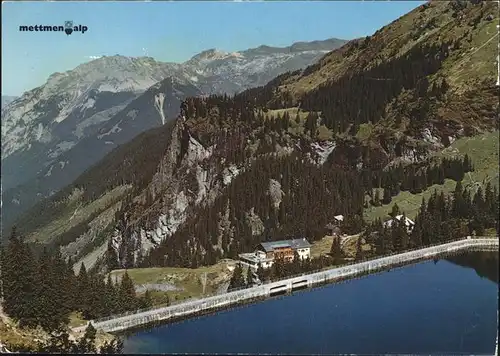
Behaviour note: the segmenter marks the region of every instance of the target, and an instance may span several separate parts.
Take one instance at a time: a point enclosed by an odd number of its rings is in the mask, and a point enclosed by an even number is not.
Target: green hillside
[[[499,175],[498,163],[499,161],[499,131],[495,131],[472,137],[465,137],[458,140],[440,152],[436,154],[436,157],[448,157],[463,156],[466,154],[471,158],[474,165],[474,172],[467,173],[462,181],[464,187],[470,187],[485,186],[489,181],[498,187]],[[391,203],[387,205],[375,207],[370,207],[364,211],[364,218],[368,221],[372,221],[377,218],[385,218],[391,210],[393,205],[397,203],[400,209],[406,213],[408,217],[415,218],[423,198],[428,199],[435,190],[450,193],[455,189],[456,182],[447,178],[444,185],[434,185],[423,192],[418,194],[412,194],[408,191],[400,192],[397,196],[393,197]]]

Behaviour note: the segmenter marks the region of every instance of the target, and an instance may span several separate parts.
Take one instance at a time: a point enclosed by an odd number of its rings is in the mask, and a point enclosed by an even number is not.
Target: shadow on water
[[[269,297],[256,298],[252,300],[248,300],[228,307],[226,306],[209,310],[205,310],[186,316],[173,317],[167,320],[157,321],[141,325],[114,333],[114,334],[126,337],[151,328],[159,327],[191,319],[196,319],[203,316],[216,314],[221,311],[228,310],[235,310],[241,307],[285,296],[294,295],[298,293],[316,290],[325,286],[337,284],[343,282],[340,279],[336,281],[330,281],[313,287],[303,286],[294,288],[291,294],[288,290],[283,290],[270,293]],[[433,259],[435,265],[440,261],[447,261],[461,267],[473,269],[480,278],[485,278],[495,283],[499,284],[499,278],[498,267],[499,263],[498,252],[488,251],[470,251],[456,255],[444,256]],[[378,274],[418,264],[413,262],[398,267],[386,268],[382,270],[362,275],[354,279],[350,278],[346,279],[348,281],[371,276],[374,277]]]
[[[447,257],[445,260],[462,267],[474,269],[479,277],[486,278],[491,281],[498,284],[499,282],[499,274],[498,270],[499,264],[499,256],[498,252],[486,251],[478,251]]]
[[[349,353],[368,354],[447,354],[452,355],[491,354],[496,334],[497,321],[498,271],[498,252],[477,252],[469,251],[458,255],[443,256],[435,260],[436,266],[429,260],[354,280],[301,291],[219,312],[171,323],[163,323],[143,329],[120,333],[124,341],[124,352],[129,353],[243,353],[254,354],[261,353],[344,354]],[[196,335],[196,343],[191,339]]]

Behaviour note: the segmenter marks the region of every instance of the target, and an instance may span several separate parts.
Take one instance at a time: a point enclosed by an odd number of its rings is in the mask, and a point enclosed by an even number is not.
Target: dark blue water
[[[484,272],[441,259],[437,264],[432,261],[313,290],[306,291],[181,322],[159,326],[126,336],[124,342],[124,353],[272,353],[332,354],[343,353],[402,353],[493,354],[497,325],[497,307],[498,285],[493,278],[480,277]]]

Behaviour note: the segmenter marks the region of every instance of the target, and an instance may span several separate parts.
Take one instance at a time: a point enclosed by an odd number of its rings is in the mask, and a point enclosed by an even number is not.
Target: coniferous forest
[[[386,168],[373,159],[367,158],[363,167],[359,169],[356,162],[365,154],[360,149],[348,150],[344,158],[331,157],[321,166],[307,159],[307,142],[302,142],[301,149],[280,157],[275,151],[275,145],[285,146],[291,119],[287,113],[278,118],[266,117],[263,112],[256,114],[255,107],[243,97],[211,96],[207,98],[191,98],[183,103],[183,113],[189,135],[182,139],[179,161],[183,158],[189,137],[195,137],[206,146],[214,145],[219,140],[225,144],[215,145],[214,160],[219,159],[237,165],[247,162],[248,168],[234,179],[210,205],[201,206],[198,211],[171,236],[138,261],[138,267],[165,266],[195,267],[213,264],[222,258],[236,258],[238,253],[251,251],[259,242],[289,238],[305,237],[312,242],[324,237],[324,226],[331,221],[335,215],[341,214],[347,217],[344,228],[347,233],[359,233],[364,225],[362,213],[367,203],[366,196],[370,197],[369,203],[375,206],[390,203],[392,198],[403,190],[416,195],[434,184],[443,184],[445,179],[462,180],[466,172],[474,170],[471,160],[466,154],[463,158],[446,158],[436,161],[429,160]],[[260,154],[255,159],[249,152],[244,137],[253,137],[260,140]],[[282,200],[274,205],[269,196],[269,186],[272,181],[277,182]],[[262,221],[262,228],[258,231],[253,231],[248,222],[250,211]],[[220,220],[226,220],[232,229],[221,229]],[[381,193],[373,188],[383,188],[383,196],[377,196]],[[313,122],[317,119],[306,119],[306,123]],[[221,132],[217,135],[209,134],[213,131]],[[128,251],[137,250],[133,245]],[[229,126],[228,122],[239,123]],[[199,122],[203,117],[203,127]],[[197,190],[195,185],[190,190]]]
[[[69,340],[68,326],[75,313],[88,321],[152,306],[151,294],[138,295],[126,269],[141,267],[176,267],[195,268],[212,265],[226,258],[237,260],[239,253],[252,252],[260,242],[305,237],[311,244],[325,237],[325,227],[338,215],[344,215],[341,232],[350,235],[359,234],[353,257],[345,254],[340,236],[333,239],[328,255],[289,262],[278,259],[270,269],[245,270],[238,263],[229,283],[229,290],[253,286],[255,276],[262,282],[431,245],[499,229],[499,191],[491,183],[463,188],[464,175],[475,170],[475,161],[462,151],[454,156],[438,155],[451,141],[498,129],[498,85],[493,87],[485,63],[475,66],[462,63],[482,39],[476,27],[490,11],[487,2],[455,2],[433,14],[428,3],[415,12],[409,27],[396,22],[366,38],[353,40],[304,70],[282,74],[264,86],[232,95],[211,95],[184,99],[178,117],[118,147],[68,186],[45,199],[13,223],[1,228],[9,241],[2,245],[0,260],[2,310],[23,328],[43,328],[52,338],[37,351],[74,353],[119,352],[121,345],[113,342],[96,349],[96,330],[90,325],[80,341]],[[405,225],[406,212],[393,202],[402,191],[414,195],[428,191],[434,185],[446,185],[455,180],[455,190],[450,194],[434,191],[428,199],[423,199],[411,230]],[[404,216],[388,227],[381,218],[373,221],[363,218],[368,207],[393,206],[389,218]],[[53,235],[46,227],[55,221],[62,221],[81,207],[86,212]],[[74,264],[102,246],[106,251],[89,270],[82,262],[75,274]],[[118,281],[108,271],[126,270]],[[471,78],[465,72],[471,66]],[[442,24],[435,32],[436,21]],[[73,241],[77,247],[67,248]]]
[[[367,226],[358,239],[355,257],[355,262],[362,261],[368,258],[374,258],[394,253],[401,253],[410,249],[416,249],[435,244],[444,243],[469,235],[483,236],[485,229],[493,228],[499,231],[499,196],[497,188],[488,183],[484,191],[480,188],[472,195],[470,190],[463,189],[461,182],[457,182],[453,196],[447,198],[442,191],[439,195],[436,190],[428,201],[423,200],[416,218],[414,227],[410,232],[405,223],[406,217],[404,212],[399,210],[397,204],[394,205],[390,215],[393,218],[399,215],[404,216],[388,227],[379,218]],[[340,244],[340,237],[334,237],[332,245],[330,255],[310,259],[300,260],[296,258],[290,262],[277,259],[271,268],[267,269],[258,268],[257,273],[261,281],[269,281],[306,272],[315,272],[327,267],[345,264],[346,260]],[[240,266],[235,271],[231,280],[230,288],[240,288],[252,286],[247,276],[246,283]],[[361,248],[363,240],[372,247],[368,253]]]
[[[90,325],[83,338],[75,343],[68,339],[67,328],[71,313],[79,312],[85,320],[92,320],[119,313],[150,307],[151,301],[148,291],[141,297],[137,297],[134,285],[126,271],[119,282],[114,282],[109,274],[107,278],[95,270],[87,271],[83,262],[78,275],[74,273],[71,260],[65,261],[59,253],[45,249],[39,254],[35,253],[13,227],[8,244],[2,248],[0,261],[2,302],[3,311],[19,324],[21,328],[33,328],[40,327],[53,337],[48,344],[39,346],[41,352],[62,351],[75,353],[88,352],[96,352],[94,345],[95,329]],[[104,353],[119,352],[121,345],[115,343],[103,345]]]

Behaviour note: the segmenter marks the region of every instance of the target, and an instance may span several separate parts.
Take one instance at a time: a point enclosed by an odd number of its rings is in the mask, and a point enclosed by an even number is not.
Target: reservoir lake
[[[395,353],[493,355],[497,333],[498,288],[498,252],[471,252],[438,260],[432,260],[340,283],[302,291],[178,322],[156,326],[122,335],[124,343],[124,353],[191,353],[306,354],[332,354],[347,353],[370,354]]]

